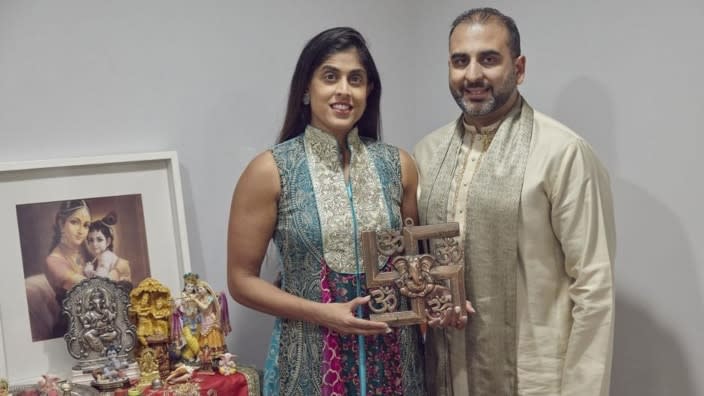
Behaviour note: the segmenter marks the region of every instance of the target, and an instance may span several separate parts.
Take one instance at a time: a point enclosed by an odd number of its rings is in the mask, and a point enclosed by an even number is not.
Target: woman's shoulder
[[[376,164],[379,170],[383,169],[396,173],[397,173],[402,169],[408,168],[405,164],[409,162],[410,156],[402,149],[396,146],[380,141],[369,141],[365,143],[368,152],[373,160]]]
[[[302,134],[273,146],[269,152],[274,165],[278,171],[279,169],[283,170],[302,164],[306,156],[305,151],[304,135]]]
[[[240,176],[236,186],[234,194],[249,197],[248,199],[254,197],[257,199],[278,198],[279,190],[279,182],[280,178],[278,168],[270,149],[259,154],[252,159]]]
[[[277,143],[268,151],[273,153],[274,156],[284,155],[286,153],[293,151],[302,149],[304,145],[304,134],[300,134],[285,141]]]
[[[410,171],[417,172],[416,165],[414,160],[412,156],[406,151],[398,147],[399,156],[399,160],[403,171]]]
[[[361,138],[362,141],[367,149],[368,150],[375,153],[389,155],[397,158],[402,150],[398,147],[388,143],[378,140],[367,138]]]
[[[272,150],[266,150],[255,156],[248,164],[240,177],[240,180],[245,179],[245,180],[249,179],[261,181],[264,180],[270,180],[273,178],[278,178],[278,170]]]

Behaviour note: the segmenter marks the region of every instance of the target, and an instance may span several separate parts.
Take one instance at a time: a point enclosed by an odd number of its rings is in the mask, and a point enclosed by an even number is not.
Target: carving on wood
[[[459,233],[459,223],[454,223],[420,226],[416,226],[408,218],[402,231],[395,230],[369,231],[362,232],[362,245],[363,261],[367,285],[370,290],[371,300],[368,305],[372,313],[369,319],[399,326],[421,323],[441,316],[443,312],[457,306],[464,307],[465,296],[464,281],[464,259],[463,250],[455,238]],[[401,311],[396,297],[397,293],[410,299],[411,310]],[[431,253],[418,254],[418,241],[430,241]],[[390,260],[393,270],[386,272],[379,272],[380,265]]]

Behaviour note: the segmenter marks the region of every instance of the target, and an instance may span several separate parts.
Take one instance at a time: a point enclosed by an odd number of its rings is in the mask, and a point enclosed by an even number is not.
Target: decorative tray
[[[14,396],[42,396],[46,393],[40,393],[40,388],[37,384],[31,385],[20,385],[10,386],[9,393]],[[100,394],[97,389],[87,385],[75,384],[71,384],[71,396],[99,396]],[[64,395],[63,391],[58,390],[56,394],[62,396]],[[60,385],[59,389],[61,389]]]

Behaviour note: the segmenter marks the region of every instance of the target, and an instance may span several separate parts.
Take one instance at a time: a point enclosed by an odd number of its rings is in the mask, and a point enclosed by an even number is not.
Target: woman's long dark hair
[[[291,82],[285,119],[277,143],[280,143],[302,134],[311,120],[311,107],[303,105],[302,98],[307,90],[315,70],[327,59],[333,54],[355,48],[358,54],[360,62],[364,67],[367,74],[368,82],[371,91],[368,95],[365,111],[357,124],[359,135],[376,140],[381,139],[381,126],[380,103],[382,88],[377,68],[362,35],[354,29],[347,27],[337,27],[323,31],[311,39],[304,47],[299,57]]]

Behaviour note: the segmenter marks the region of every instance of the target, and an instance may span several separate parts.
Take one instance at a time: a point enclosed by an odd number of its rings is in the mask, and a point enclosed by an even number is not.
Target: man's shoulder
[[[578,133],[573,130],[554,118],[534,110],[534,123],[531,153],[533,158],[542,162],[547,158],[551,158],[558,162],[563,161],[566,156],[585,156],[595,163],[601,163],[589,142]]]
[[[539,139],[543,139],[557,143],[569,144],[584,140],[579,134],[569,127],[554,118],[534,109],[534,127],[533,132]]]
[[[422,146],[434,141],[446,134],[454,130],[457,124],[457,118],[448,123],[432,131],[423,137],[416,145],[416,147]]]
[[[434,130],[422,138],[414,147],[413,154],[417,162],[422,161],[429,155],[432,150],[442,143],[447,141],[448,135],[454,132],[457,124],[457,118],[443,126]]]

